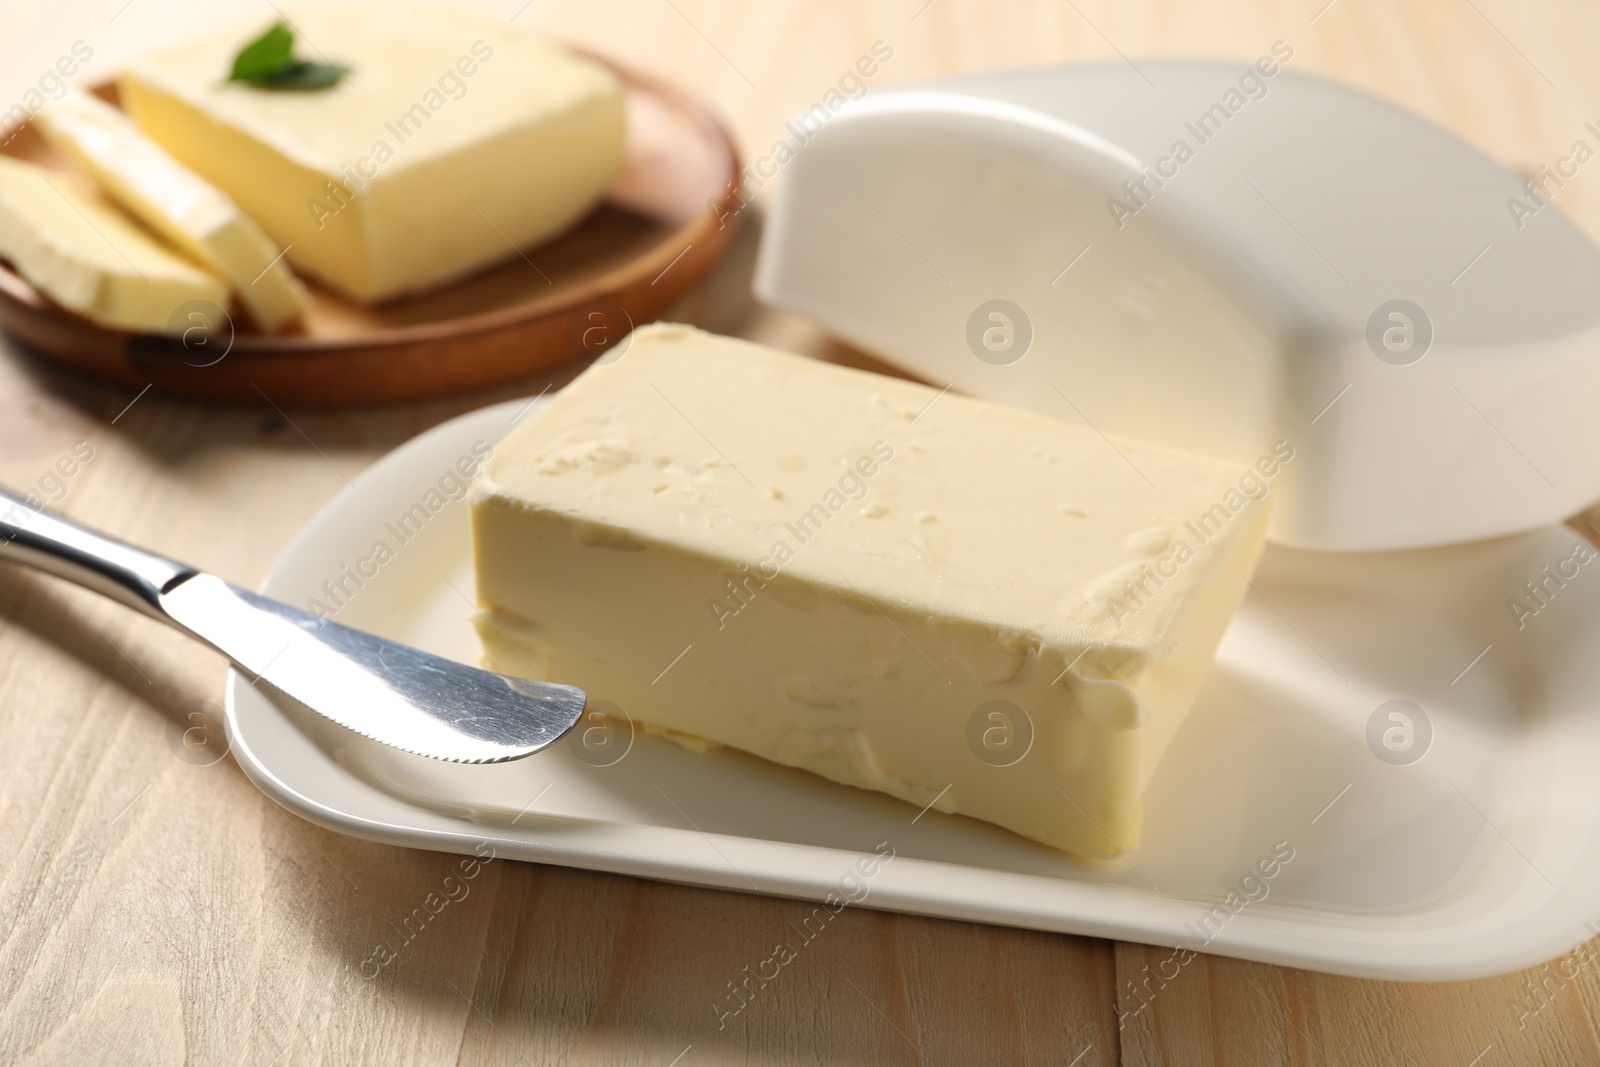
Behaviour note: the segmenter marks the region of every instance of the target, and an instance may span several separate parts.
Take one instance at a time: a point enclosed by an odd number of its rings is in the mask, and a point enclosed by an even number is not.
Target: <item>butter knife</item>
[[[388,746],[435,759],[464,763],[495,763],[527,757],[559,739],[582,717],[587,695],[579,688],[508,677],[470,667],[315,616],[307,612],[236,587],[213,575],[161,557],[93,531],[0,489],[0,560],[34,567],[99,593],[172,626],[227,656],[238,668],[333,722]]]

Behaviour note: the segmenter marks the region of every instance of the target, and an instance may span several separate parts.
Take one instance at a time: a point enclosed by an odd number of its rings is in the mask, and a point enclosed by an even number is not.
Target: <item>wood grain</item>
[[[848,910],[759,999],[721,1030],[710,1004],[801,907],[795,903],[496,860],[375,979],[361,978],[361,963],[441,881],[456,859],[346,839],[292,818],[261,797],[229,760],[195,767],[174,755],[188,712],[220,700],[224,666],[217,657],[109,603],[31,574],[0,568],[0,1063],[722,1064],[1450,1064],[1600,1064],[1600,978],[1592,964],[1565,979],[1556,967],[1466,984],[1410,985],[1362,981],[1200,956],[1142,1007],[1134,986],[1165,953],[1135,945]],[[1517,6],[1508,0],[1345,0],[1035,4],[913,0],[716,3],[711,0],[539,0],[519,18],[666,76],[716,102],[753,160],[767,150],[787,116],[814,103],[876,39],[895,48],[874,85],[959,71],[1072,59],[1179,54],[1252,59],[1279,38],[1293,43],[1296,67],[1350,81],[1430,116],[1509,165],[1534,169],[1564,153],[1600,107],[1600,8],[1574,0]],[[56,490],[48,471],[82,441],[94,455],[61,481],[64,512],[251,584],[313,510],[389,447],[458,412],[564,380],[570,371],[456,399],[357,412],[202,408],[152,392],[138,397],[70,376],[11,346],[0,360],[0,482],[19,489]],[[754,305],[747,293],[758,227],[746,227],[710,278],[670,315],[827,359],[869,364],[800,320]],[[1600,164],[1561,189],[1556,203],[1600,239]],[[140,25],[138,5],[107,32],[110,7],[80,16],[98,34]]]

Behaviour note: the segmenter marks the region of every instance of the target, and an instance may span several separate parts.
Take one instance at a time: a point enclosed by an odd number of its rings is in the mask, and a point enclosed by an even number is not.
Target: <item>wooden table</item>
[[[550,1063],[1062,1064],[1571,1064],[1600,1062],[1597,970],[1557,981],[1555,968],[1463,984],[1399,986],[1202,956],[1122,1029],[1118,1014],[1138,1005],[1129,983],[1163,953],[1136,945],[849,910],[771,995],[720,1033],[710,1004],[795,913],[796,903],[512,862],[489,864],[466,904],[452,908],[377,981],[359,977],[358,964],[457,860],[347,839],[289,816],[254,790],[231,760],[196,767],[174,755],[189,713],[220,702],[225,665],[218,657],[106,601],[32,574],[0,566],[0,1061],[36,1063]],[[1234,0],[1230,3],[769,0],[735,5],[702,0],[537,0],[518,18],[663,73],[715,100],[755,157],[776,140],[783,119],[815,103],[878,40],[894,49],[873,85],[977,69],[1074,59],[1173,54],[1253,59],[1281,39],[1295,48],[1295,69],[1329,73],[1423,112],[1511,166],[1532,170],[1565,154],[1600,110],[1600,9],[1581,0],[1409,0]],[[253,585],[305,518],[374,458],[434,423],[496,399],[538,391],[547,381],[411,407],[341,413],[208,408],[99,386],[54,370],[10,346],[0,358],[0,483],[57,496],[65,513]],[[671,316],[826,358],[863,362],[801,320],[754,305],[747,291],[758,231],[748,226],[723,266]],[[1561,189],[1557,203],[1600,239],[1600,164]],[[1554,990],[1537,1016],[1518,1020],[1529,982]],[[57,483],[48,473],[74,450],[93,453]],[[72,18],[104,24],[115,4]]]

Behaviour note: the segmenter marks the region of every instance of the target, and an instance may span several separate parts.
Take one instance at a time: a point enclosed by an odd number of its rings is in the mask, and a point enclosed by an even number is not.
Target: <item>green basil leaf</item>
[[[236,55],[228,81],[255,81],[276,73],[292,64],[291,56],[294,43],[294,33],[284,21],[276,23],[256,39],[243,47]]]
[[[296,60],[256,80],[255,84],[263,88],[285,91],[311,91],[329,88],[338,83],[347,72],[347,68],[338,65]]]

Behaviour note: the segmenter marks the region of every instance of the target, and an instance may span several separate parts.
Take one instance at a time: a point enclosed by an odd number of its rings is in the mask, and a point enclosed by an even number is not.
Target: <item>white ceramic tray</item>
[[[1359,976],[1439,981],[1500,973],[1550,960],[1592,936],[1600,895],[1600,714],[1600,561],[1588,561],[1520,622],[1507,602],[1572,556],[1578,535],[1559,527],[1490,542],[1397,554],[1325,555],[1270,548],[1197,705],[1151,785],[1143,846],[1115,864],[1078,861],[978,821],[926,811],[723,749],[699,756],[648,734],[614,737],[605,757],[567,741],[524,761],[492,766],[447,765],[383,748],[229,677],[226,718],[235,759],[268,795],[303,817],[343,833],[410,846],[465,853],[487,840],[499,855],[720,888],[819,900],[834,892],[867,907],[1132,940]],[[276,562],[261,591],[295,604],[331,600],[323,583],[344,584],[339,621],[475,662],[468,514],[451,471],[504,433],[528,407],[513,401],[437,426],[381,460],[320,511]],[[865,879],[848,872],[882,841],[896,856]],[[420,504],[428,519],[402,544],[398,520]],[[1274,848],[1293,859],[1253,874]],[[381,540],[393,558],[373,558]]]

